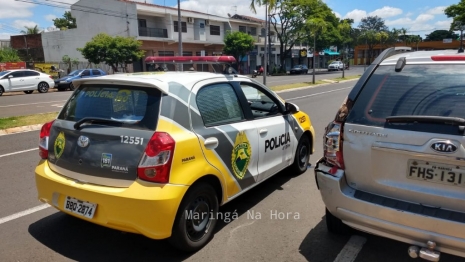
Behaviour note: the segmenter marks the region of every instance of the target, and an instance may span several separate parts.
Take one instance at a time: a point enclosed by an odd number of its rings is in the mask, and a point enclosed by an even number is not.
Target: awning
[[[327,51],[325,49],[325,55],[330,55],[328,56],[336,55],[340,55],[339,52],[335,52]]]

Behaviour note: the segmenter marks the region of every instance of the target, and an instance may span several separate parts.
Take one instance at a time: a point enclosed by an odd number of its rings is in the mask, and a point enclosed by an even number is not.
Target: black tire
[[[0,86],[0,96],[2,96],[4,92],[4,90],[2,86]]]
[[[311,148],[309,138],[304,134],[299,141],[297,147],[293,164],[291,166],[292,173],[298,175],[305,173],[307,171]]]
[[[38,89],[39,93],[47,93],[49,89],[49,87],[48,83],[44,82],[40,82],[38,85]]]
[[[74,91],[75,89],[75,88],[72,82],[69,84],[69,89],[70,91]]]
[[[22,91],[26,94],[32,94],[33,92],[33,90],[30,90],[26,91]]]
[[[327,228],[327,230],[331,233],[335,234],[344,235],[350,234],[351,230],[351,228],[345,224],[338,218],[331,214],[327,208],[325,217]]]
[[[169,242],[178,249],[187,252],[194,252],[199,250],[209,242],[213,236],[213,233],[217,220],[216,220],[219,207],[218,201],[215,189],[210,184],[204,183],[199,183],[190,188],[184,197],[179,207],[175,221],[173,226],[172,235],[169,239]]]

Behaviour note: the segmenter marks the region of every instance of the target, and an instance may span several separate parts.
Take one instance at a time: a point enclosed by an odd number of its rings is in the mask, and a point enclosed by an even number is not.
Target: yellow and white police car
[[[172,244],[181,250],[192,251],[200,249],[211,239],[220,206],[264,181],[268,178],[287,168],[289,173],[300,174],[306,171],[315,138],[314,130],[308,115],[300,111],[296,105],[285,102],[265,86],[245,76],[196,72],[166,72],[160,73],[148,73],[120,74],[74,81],[76,89],[54,121],[44,124],[40,133],[39,145],[41,160],[35,170],[39,200],[49,204],[61,211],[99,225],[127,232],[139,233],[154,239],[169,239]]]

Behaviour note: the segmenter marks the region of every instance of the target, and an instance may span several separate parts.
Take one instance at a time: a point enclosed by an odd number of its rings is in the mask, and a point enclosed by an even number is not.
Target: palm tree
[[[23,30],[20,32],[23,34],[38,34],[42,33],[42,30],[41,32],[36,24],[34,27],[31,27],[25,26],[26,30],[27,31]]]
[[[384,47],[385,41],[387,41],[389,37],[389,34],[387,32],[383,31],[379,32],[377,32],[375,36],[377,41],[379,41],[380,45],[380,49],[382,49]]]
[[[256,6],[259,6],[268,5],[268,11],[270,11],[274,9],[276,7],[277,3],[280,0],[252,0],[250,5],[250,9],[255,13],[256,13]]]
[[[398,31],[403,35],[403,40],[405,44],[406,46],[407,44],[407,38],[406,36],[407,30],[406,28],[402,28]]]

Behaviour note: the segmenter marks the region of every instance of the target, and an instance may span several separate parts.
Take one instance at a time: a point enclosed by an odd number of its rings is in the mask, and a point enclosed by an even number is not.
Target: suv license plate
[[[66,197],[64,204],[64,209],[70,212],[92,219],[95,213],[95,212],[97,205],[92,203],[83,201],[70,197]]]
[[[461,166],[438,163],[426,161],[418,160],[414,160],[410,159],[408,163],[407,178],[412,179],[425,181],[442,184],[460,186],[465,187],[465,167]]]

